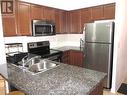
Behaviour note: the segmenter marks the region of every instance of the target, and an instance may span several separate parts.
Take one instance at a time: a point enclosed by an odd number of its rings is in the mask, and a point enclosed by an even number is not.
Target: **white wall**
[[[2,24],[1,13],[1,6],[0,9],[0,73],[4,75],[6,78],[7,76],[7,69],[6,64],[5,51],[4,43],[3,32]]]
[[[127,78],[127,0],[116,0],[116,11],[115,20],[116,24],[115,29],[115,36],[114,51],[114,55],[113,70],[112,88],[111,90],[112,92],[116,92],[120,86],[123,81]]]

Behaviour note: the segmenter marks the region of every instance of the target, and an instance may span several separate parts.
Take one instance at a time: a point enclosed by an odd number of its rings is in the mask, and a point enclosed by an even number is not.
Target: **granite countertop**
[[[56,47],[52,49],[54,49],[62,51],[72,50],[83,51],[83,47],[81,48],[77,46],[65,46],[61,47]]]
[[[27,94],[30,95],[88,95],[104,78],[106,74],[101,72],[91,70],[74,66],[73,66],[66,64],[56,62],[59,64],[61,64],[57,67],[52,69],[45,72],[40,73],[36,75],[33,75],[29,72],[25,70],[19,68],[15,66],[8,63],[8,81],[14,85],[14,86],[23,91]]]

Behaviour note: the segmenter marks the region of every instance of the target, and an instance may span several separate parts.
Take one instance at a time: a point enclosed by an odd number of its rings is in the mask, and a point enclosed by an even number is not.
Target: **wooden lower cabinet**
[[[83,67],[83,59],[84,61],[83,56],[83,52],[82,51],[74,50],[67,50],[69,51],[65,51],[63,54],[62,61],[63,63],[72,65],[76,66]]]
[[[70,58],[69,57],[69,49],[68,51],[64,51],[63,53],[62,60],[63,63],[67,64],[71,63],[69,61]]]
[[[103,95],[103,82],[100,82],[92,91],[89,95]]]

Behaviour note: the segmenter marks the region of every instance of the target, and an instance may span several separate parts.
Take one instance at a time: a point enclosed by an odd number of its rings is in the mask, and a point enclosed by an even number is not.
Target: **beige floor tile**
[[[1,75],[0,78],[0,95],[5,95],[5,89],[6,91],[5,86],[5,81],[3,77]]]
[[[110,90],[104,89],[103,91],[103,95],[123,95],[125,94],[115,93],[115,94],[110,92]]]
[[[110,92],[110,90],[104,89],[103,91],[103,95],[125,95],[120,93],[115,93],[115,94]],[[125,83],[127,84],[127,77],[124,82]]]
[[[5,95],[5,88],[0,87],[0,95]]]
[[[0,87],[4,87],[5,83],[4,80],[0,80]]]

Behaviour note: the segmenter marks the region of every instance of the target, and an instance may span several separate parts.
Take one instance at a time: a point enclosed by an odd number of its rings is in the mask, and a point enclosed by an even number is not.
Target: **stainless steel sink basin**
[[[58,64],[51,62],[46,61],[48,60],[42,60],[38,63],[34,64],[31,66],[30,66],[28,70],[36,74],[36,73],[41,72],[43,72],[56,67],[58,66]]]
[[[35,58],[32,58],[25,63],[25,67],[29,67],[28,68],[35,64],[36,64],[40,63],[41,59],[37,57],[33,57]]]
[[[48,70],[52,69],[58,66],[59,66],[59,64],[50,60],[46,59],[41,59],[40,57],[36,56],[28,60],[24,63],[22,61],[18,63],[21,65],[15,65],[15,66],[20,68],[21,69],[25,70],[33,74],[34,75],[38,74],[39,73],[44,72]]]
[[[25,67],[30,67],[32,65],[40,62],[41,58],[40,56],[36,56],[29,59],[24,60],[26,59],[24,59],[25,57],[21,60],[23,61],[18,62],[17,65]]]

